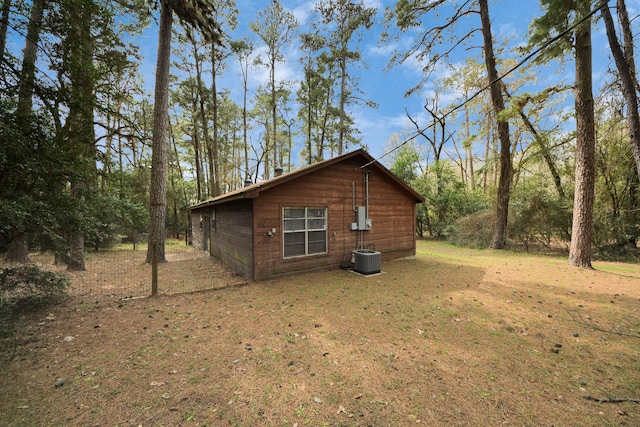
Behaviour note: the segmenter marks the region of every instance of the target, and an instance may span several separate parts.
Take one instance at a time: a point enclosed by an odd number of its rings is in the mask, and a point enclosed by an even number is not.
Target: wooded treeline
[[[324,0],[314,2],[312,24],[302,27],[292,12],[273,0],[250,22],[248,34],[238,34],[238,23],[247,19],[233,0],[92,1],[88,0],[3,0],[0,12],[0,141],[0,246],[9,261],[26,262],[29,248],[52,250],[72,269],[84,269],[83,250],[107,246],[124,236],[133,240],[142,231],[161,243],[161,261],[164,257],[164,231],[183,237],[187,227],[184,209],[191,204],[273,176],[276,167],[288,170],[338,155],[355,146],[364,145],[353,113],[359,108],[377,107],[360,88],[357,69],[366,66],[363,44],[377,26],[384,26],[379,44],[394,49],[389,68],[413,61],[423,65],[423,80],[407,83],[407,95],[419,94],[426,81],[435,86],[421,114],[406,112],[413,127],[389,141],[390,155],[381,160],[428,198],[420,209],[418,233],[444,236],[463,244],[489,245],[498,249],[517,243],[526,247],[570,245],[570,263],[589,267],[593,248],[625,247],[639,235],[638,182],[640,147],[633,31],[624,0],[612,2],[544,0],[520,51],[507,51],[491,30],[491,4],[484,0],[457,2],[399,1],[379,11],[358,1]],[[608,85],[592,95],[591,26],[605,25],[614,60]],[[540,89],[535,77],[549,62],[575,64],[575,80]],[[146,70],[139,43],[143,30],[156,27],[159,44],[155,78]],[[461,64],[449,60],[453,52],[473,45],[483,47]],[[280,80],[281,68],[292,59],[300,72],[296,80]],[[450,67],[445,78],[435,79],[433,70]],[[232,88],[221,84],[232,71],[236,77]],[[291,46],[297,46],[299,58],[288,57]],[[538,49],[536,56],[521,64],[515,63]],[[458,97],[453,103],[440,101],[453,93]],[[264,75],[255,91],[249,83]],[[567,108],[566,99],[574,98],[574,108]]]
[[[640,222],[638,199],[639,156],[637,96],[639,86],[635,69],[633,31],[624,0],[618,0],[611,9],[608,2],[541,0],[542,15],[531,20],[529,41],[520,48],[527,61],[515,58],[500,59],[504,51],[491,47],[489,9],[486,0],[477,3],[465,2],[445,19],[443,24],[428,31],[410,52],[431,52],[425,70],[427,74],[443,57],[432,52],[461,20],[472,19],[479,13],[484,41],[484,58],[480,61],[471,59],[440,81],[438,93],[446,93],[447,88],[458,88],[461,98],[452,105],[440,106],[437,95],[424,106],[431,123],[423,123],[409,116],[416,129],[406,141],[410,141],[393,152],[395,162],[392,169],[425,195],[428,203],[420,207],[418,232],[444,236],[459,244],[501,248],[505,245],[549,249],[565,248],[569,250],[569,264],[590,268],[594,247],[598,256],[636,259]],[[608,70],[609,80],[594,96],[591,31],[595,24],[604,25],[615,66]],[[438,1],[422,7],[412,1],[400,1],[395,7],[397,23],[406,30],[425,23],[425,15],[432,17],[442,9]],[[530,90],[546,65],[566,60],[574,66],[574,82]],[[399,63],[411,58],[405,51],[393,57]],[[568,110],[562,100],[573,95],[573,109]],[[455,42],[464,45],[464,37],[456,37]],[[443,50],[446,57],[451,46],[447,44]],[[474,38],[471,31],[465,37]]]

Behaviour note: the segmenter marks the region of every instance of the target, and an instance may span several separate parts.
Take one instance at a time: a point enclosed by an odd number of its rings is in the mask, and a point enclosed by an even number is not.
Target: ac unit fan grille
[[[354,256],[354,270],[359,273],[364,274],[372,274],[380,272],[380,265],[381,253],[377,251],[371,250],[357,250],[353,252]]]

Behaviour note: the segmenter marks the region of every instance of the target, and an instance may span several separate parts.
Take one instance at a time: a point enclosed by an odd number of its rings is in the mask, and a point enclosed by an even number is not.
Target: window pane
[[[303,219],[285,219],[284,222],[284,230],[287,231],[301,231],[305,230],[305,220]]]
[[[325,220],[323,219],[309,219],[308,222],[308,229],[311,230],[324,230],[325,228]]]
[[[283,257],[292,257],[327,253],[327,208],[294,208],[288,207],[283,209]]]
[[[308,243],[309,247],[308,254],[326,253],[327,250],[326,245],[326,231],[310,231],[308,234]]]
[[[296,233],[287,233],[283,235],[284,239],[284,256],[287,257],[305,255],[305,232],[298,232]]]
[[[305,218],[305,209],[303,208],[284,208],[284,217],[285,219],[290,218]]]
[[[310,218],[324,218],[325,216],[325,209],[313,208],[308,208],[307,211],[307,216]]]

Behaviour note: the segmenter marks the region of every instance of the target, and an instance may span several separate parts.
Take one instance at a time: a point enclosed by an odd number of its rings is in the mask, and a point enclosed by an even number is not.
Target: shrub
[[[490,246],[493,235],[495,219],[495,212],[491,211],[484,211],[460,218],[452,225],[445,230],[446,239],[457,246],[466,246],[474,248],[486,248]]]
[[[565,201],[553,198],[541,192],[533,193],[521,198],[515,196],[511,206],[510,219],[509,237],[524,247],[527,252],[540,246],[547,249],[553,248],[555,242],[569,242],[570,236],[572,213],[570,208]]]
[[[460,218],[473,215],[488,209],[489,203],[487,196],[479,191],[468,191],[466,183],[459,178],[456,171],[452,165],[446,162],[440,162],[430,167],[427,173],[411,182],[412,186],[426,198],[425,203],[418,205],[417,220],[419,234],[425,229],[433,236],[447,236],[448,229],[455,226],[456,221]]]
[[[65,275],[41,269],[36,265],[25,265],[23,266],[3,268],[0,272],[0,290],[3,294],[2,303],[9,301],[15,301],[24,299],[45,301],[64,294],[66,290],[70,285],[70,281]]]

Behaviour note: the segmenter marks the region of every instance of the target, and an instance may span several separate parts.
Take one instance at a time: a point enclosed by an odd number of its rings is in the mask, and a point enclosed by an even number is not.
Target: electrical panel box
[[[357,220],[356,224],[357,226],[357,230],[370,230],[372,226],[371,218],[367,218],[367,210],[365,206],[357,206],[356,211],[357,216]]]
[[[357,218],[357,224],[358,230],[365,230],[366,228],[366,207],[364,206],[357,206],[356,210]]]

